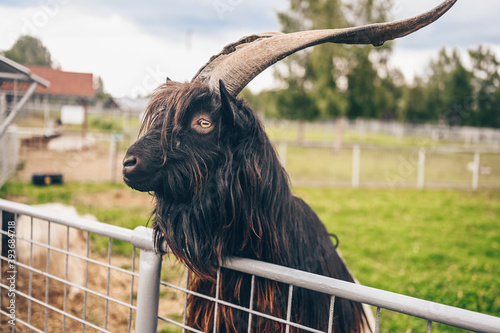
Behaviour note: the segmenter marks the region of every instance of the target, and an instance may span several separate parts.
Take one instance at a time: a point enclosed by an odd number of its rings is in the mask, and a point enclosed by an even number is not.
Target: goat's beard
[[[160,197],[156,192],[156,205],[152,215],[154,232],[154,242],[155,250],[161,253],[173,253],[179,260],[183,262],[199,276],[208,276],[218,262],[214,249],[213,227],[210,222],[211,218],[205,220],[201,217],[206,211],[191,201],[200,199],[193,199],[186,201],[180,200],[177,198],[171,198],[170,194],[163,192]]]

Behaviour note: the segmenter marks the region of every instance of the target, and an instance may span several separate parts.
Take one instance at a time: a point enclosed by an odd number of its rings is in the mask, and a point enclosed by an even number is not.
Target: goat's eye
[[[212,132],[214,128],[211,118],[208,114],[200,114],[196,116],[191,120],[191,129],[200,134],[205,135],[203,134],[208,134]]]
[[[212,124],[210,121],[203,119],[199,119],[198,122],[199,126],[201,126],[203,128],[209,128],[213,125]]]

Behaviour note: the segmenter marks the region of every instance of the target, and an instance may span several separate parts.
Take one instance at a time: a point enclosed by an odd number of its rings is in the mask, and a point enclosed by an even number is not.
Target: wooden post
[[[42,104],[43,102],[44,119],[44,123],[46,131],[49,129],[50,129],[50,113],[49,104],[48,95],[44,95]]]
[[[86,138],[88,127],[88,114],[87,116],[88,110],[88,101],[85,99],[82,100],[82,104],[84,111],[84,116],[81,129],[82,142],[82,146],[83,148],[85,138]]]

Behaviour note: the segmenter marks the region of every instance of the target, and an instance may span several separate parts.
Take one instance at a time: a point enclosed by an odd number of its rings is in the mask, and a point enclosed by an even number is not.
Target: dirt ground
[[[35,149],[23,147],[20,151],[19,158],[19,170],[17,174],[17,178],[22,181],[30,181],[32,176],[37,173],[50,174],[62,174],[65,182],[122,182],[121,177],[122,161],[126,151],[119,151],[114,160],[114,166],[111,160],[109,148],[101,147],[85,150],[77,150],[62,152],[43,149]]]

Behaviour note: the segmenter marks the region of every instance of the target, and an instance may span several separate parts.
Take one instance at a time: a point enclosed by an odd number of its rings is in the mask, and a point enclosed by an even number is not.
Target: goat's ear
[[[219,88],[221,103],[221,119],[225,122],[232,127],[235,127],[237,120],[237,112],[238,108],[236,99],[228,92],[221,79],[219,82]]]

